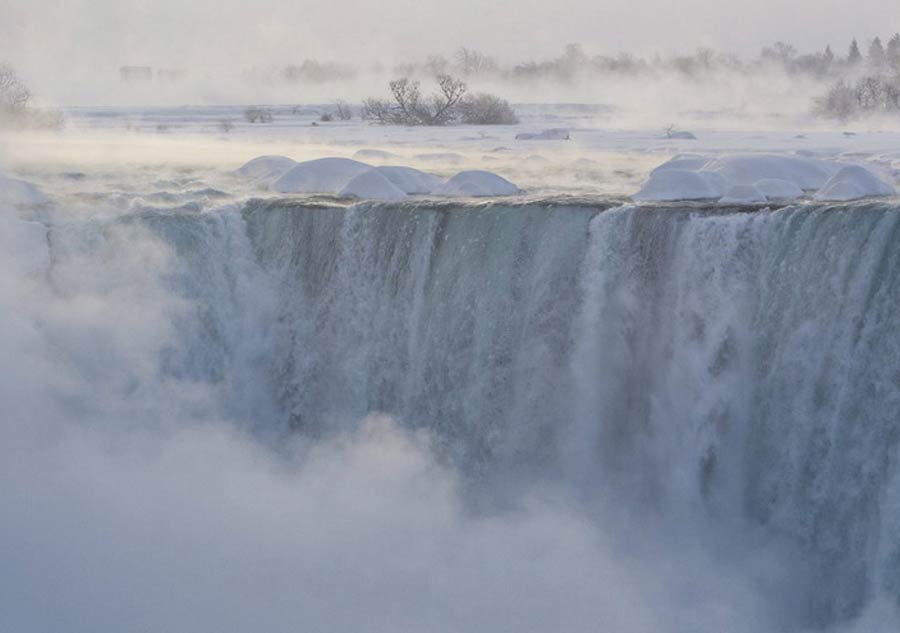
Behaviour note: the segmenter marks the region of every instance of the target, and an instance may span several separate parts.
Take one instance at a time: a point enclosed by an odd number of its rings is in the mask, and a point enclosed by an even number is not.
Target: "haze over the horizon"
[[[841,55],[852,36],[864,41],[876,35],[884,37],[900,29],[900,4],[893,0],[863,0],[850,6],[845,0],[760,1],[738,5],[697,0],[657,0],[553,3],[544,1],[486,4],[480,1],[386,0],[376,3],[358,0],[329,3],[273,0],[262,7],[245,1],[107,0],[0,0],[0,58],[12,62],[30,81],[37,92],[53,96],[66,94],[59,86],[76,83],[93,73],[113,73],[120,65],[139,64],[213,69],[276,65],[316,58],[366,66],[375,62],[389,63],[433,53],[450,54],[459,45],[478,48],[505,61],[539,59],[557,55],[568,42],[581,43],[588,54],[614,54],[622,50],[643,55],[689,52],[703,45],[744,55],[756,54],[762,46],[783,39],[803,50],[818,50],[829,44]],[[884,26],[884,32],[872,32],[873,26]]]

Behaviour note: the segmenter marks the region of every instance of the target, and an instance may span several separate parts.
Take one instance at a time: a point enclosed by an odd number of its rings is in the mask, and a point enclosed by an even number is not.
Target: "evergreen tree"
[[[827,45],[824,54],[824,59],[827,64],[831,64],[834,60],[834,55],[830,45]]]
[[[858,63],[862,60],[862,56],[856,39],[854,38],[851,43],[848,53],[847,61],[852,64]]]
[[[888,42],[885,53],[886,61],[888,64],[896,70],[900,71],[900,34],[895,34]]]
[[[880,66],[884,64],[885,58],[885,50],[879,37],[875,37],[870,44],[868,51],[868,60],[871,65],[876,66]]]

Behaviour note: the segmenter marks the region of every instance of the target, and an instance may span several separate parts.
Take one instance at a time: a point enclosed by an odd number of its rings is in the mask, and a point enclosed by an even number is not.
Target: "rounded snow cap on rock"
[[[733,154],[719,157],[704,166],[702,170],[717,172],[733,184],[752,184],[763,179],[779,179],[791,181],[803,190],[819,189],[837,169],[836,165],[812,158],[797,156],[770,154]]]
[[[631,196],[634,201],[704,200],[721,198],[729,187],[718,174],[680,169],[669,169],[652,173],[641,189]]]
[[[406,193],[399,188],[376,169],[371,169],[356,176],[338,193],[342,196],[374,200],[399,200],[407,197]]]
[[[492,172],[480,170],[472,170],[458,173],[433,191],[434,195],[445,196],[459,196],[482,197],[514,195],[520,193],[519,188],[511,182]]]
[[[410,195],[423,194],[429,194],[435,189],[443,184],[443,180],[435,175],[412,168],[403,166],[381,166],[373,169],[381,174],[403,192]]]
[[[770,199],[790,199],[804,196],[803,190],[793,182],[781,179],[773,178],[768,178],[755,181],[754,186]]]
[[[0,175],[0,204],[19,206],[48,204],[49,200],[45,194],[37,187],[31,183],[26,181],[7,177]]]
[[[284,193],[339,193],[354,177],[373,168],[369,164],[345,158],[332,157],[307,161],[298,163],[273,182],[272,186],[276,191]]]
[[[844,201],[867,197],[896,195],[896,191],[892,185],[886,183],[871,171],[859,165],[846,165],[833,175],[814,196],[814,200],[827,201]]]
[[[711,161],[710,156],[705,156],[694,154],[677,154],[650,172],[653,174],[662,171],[667,171],[673,169],[678,169],[692,171],[698,170]]]
[[[720,204],[759,204],[767,202],[767,195],[754,185],[735,185],[729,189],[723,197],[719,201]]]
[[[266,155],[257,157],[249,161],[235,171],[235,174],[242,177],[262,181],[270,181],[276,179],[293,167],[297,165],[297,162],[290,158],[278,155]]]

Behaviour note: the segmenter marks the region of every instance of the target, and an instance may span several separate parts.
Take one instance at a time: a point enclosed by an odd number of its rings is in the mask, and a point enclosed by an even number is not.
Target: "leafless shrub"
[[[515,112],[507,101],[490,94],[481,93],[476,95],[469,95],[462,99],[459,106],[461,122],[465,124],[478,125],[513,125],[519,122]]]
[[[458,115],[458,106],[466,91],[466,83],[447,75],[441,75],[437,78],[439,90],[429,98],[422,98],[419,82],[410,80],[405,77],[391,81],[389,85],[393,100],[367,99],[364,103],[364,117],[378,124],[442,126],[455,122]]]
[[[222,119],[218,121],[217,126],[220,132],[227,134],[231,132],[234,126],[231,120],[227,119]]]
[[[271,112],[265,108],[255,107],[247,107],[244,112],[244,119],[250,123],[271,123],[273,120],[273,116]]]

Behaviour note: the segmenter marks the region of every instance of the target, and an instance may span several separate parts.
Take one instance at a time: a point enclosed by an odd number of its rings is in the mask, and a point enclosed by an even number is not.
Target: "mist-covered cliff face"
[[[817,578],[808,613],[818,625],[856,615],[868,598],[883,591],[900,598],[900,473],[896,467],[900,406],[900,210],[884,205],[785,208],[771,213],[712,213],[686,209],[483,207],[449,210],[360,205],[349,209],[305,209],[256,204],[245,211],[248,235],[278,298],[279,340],[272,356],[279,399],[293,428],[314,434],[377,410],[395,415],[407,425],[435,431],[445,450],[467,468],[510,478],[551,477],[590,495],[609,494],[668,513],[709,512],[762,525],[799,543]]]
[[[49,269],[25,294],[23,314],[54,379],[10,420],[52,416],[96,429],[108,426],[239,425],[278,447],[306,437],[313,447],[354,430],[368,415],[385,414],[407,429],[426,433],[439,465],[453,470],[477,514],[502,515],[542,492],[577,508],[580,516],[616,544],[595,566],[613,570],[637,550],[645,574],[620,580],[654,597],[661,582],[667,602],[648,599],[639,612],[656,612],[654,623],[616,620],[619,630],[804,630],[852,622],[872,604],[900,600],[900,309],[900,209],[890,204],[786,207],[775,211],[636,207],[355,205],[335,207],[257,200],[236,208],[195,215],[144,214],[50,227]],[[585,614],[596,605],[587,597],[618,581],[615,572],[600,586],[576,569],[581,554],[568,552],[565,565],[546,553],[547,585],[582,586]],[[381,462],[348,460],[347,467],[377,478]],[[693,551],[696,541],[715,564],[684,565]],[[466,529],[434,546],[463,542]],[[480,555],[486,575],[492,573],[491,555]],[[532,543],[510,528],[512,543]],[[739,590],[726,568],[747,581]],[[560,544],[573,535],[558,525]],[[563,608],[575,618],[581,606]]]

